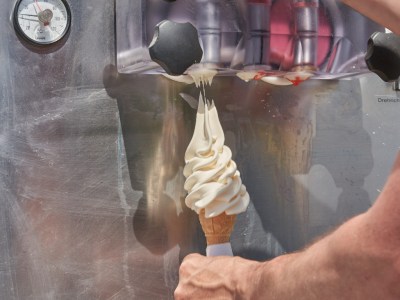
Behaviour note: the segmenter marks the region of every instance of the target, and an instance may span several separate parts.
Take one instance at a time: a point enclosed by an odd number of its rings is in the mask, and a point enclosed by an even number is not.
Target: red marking
[[[44,26],[47,26],[51,23],[48,22],[44,22]]]
[[[35,0],[35,2],[40,11],[42,11],[41,7],[39,5],[37,0]]]
[[[255,80],[259,80],[263,77],[267,75],[268,74],[264,71],[258,71],[256,75],[255,75],[253,79]]]
[[[292,82],[294,86],[298,86],[299,85],[304,81],[306,80],[302,80],[299,76],[296,76],[295,79],[291,80],[292,79],[287,79]]]
[[[276,76],[277,74],[277,72],[268,72],[261,70],[262,71],[258,71],[256,75],[252,78],[255,80],[259,80],[264,77],[267,76]]]

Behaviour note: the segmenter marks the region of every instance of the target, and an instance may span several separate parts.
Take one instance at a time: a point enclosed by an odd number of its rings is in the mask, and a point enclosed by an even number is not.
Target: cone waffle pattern
[[[236,219],[236,215],[227,215],[225,212],[215,217],[211,218],[206,218],[204,209],[200,211],[199,217],[201,225],[205,234],[208,245],[220,244],[229,242],[230,238]]]

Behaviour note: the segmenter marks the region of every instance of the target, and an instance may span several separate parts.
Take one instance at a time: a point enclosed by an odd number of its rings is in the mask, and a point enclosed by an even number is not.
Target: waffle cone
[[[205,211],[204,209],[200,211],[199,217],[201,225],[206,237],[207,245],[221,244],[229,242],[231,234],[233,230],[234,224],[236,220],[236,215],[227,215],[225,212],[215,217],[209,218],[205,218]]]

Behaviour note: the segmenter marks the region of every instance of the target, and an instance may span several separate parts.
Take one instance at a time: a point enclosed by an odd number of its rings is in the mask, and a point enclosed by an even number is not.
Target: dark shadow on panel
[[[197,215],[187,208],[184,203],[183,177],[182,170],[184,163],[184,152],[189,141],[191,128],[190,123],[194,121],[195,111],[185,111],[184,104],[181,100],[174,99],[175,91],[182,88],[179,84],[173,85],[166,84],[168,80],[159,76],[142,76],[117,74],[114,66],[108,66],[104,71],[104,84],[109,95],[117,100],[129,172],[132,188],[143,193],[133,217],[133,228],[137,240],[155,255],[161,255],[179,244],[181,260],[187,253],[199,252],[203,253],[205,241],[200,229]]]

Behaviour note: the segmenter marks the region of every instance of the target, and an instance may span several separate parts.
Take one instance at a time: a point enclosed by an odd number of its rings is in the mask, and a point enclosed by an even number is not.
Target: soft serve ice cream
[[[219,120],[217,111],[213,102],[209,103],[200,96],[196,119],[196,123],[194,133],[185,154],[185,162],[184,175],[186,179],[184,187],[188,194],[185,200],[186,205],[198,213],[204,208],[206,218],[216,217],[224,212],[228,215],[235,215],[245,211],[249,203],[249,195],[241,181],[240,173],[237,169],[236,163],[232,160],[232,152],[224,143],[225,139],[223,130]]]

